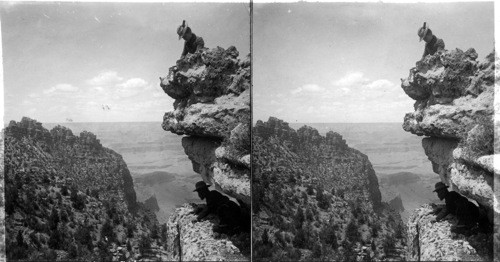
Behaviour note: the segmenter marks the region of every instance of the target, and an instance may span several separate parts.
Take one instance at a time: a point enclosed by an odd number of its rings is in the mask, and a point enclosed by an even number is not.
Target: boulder
[[[212,229],[214,223],[209,220],[193,223],[193,220],[196,219],[196,215],[192,214],[193,208],[188,204],[176,209],[174,213],[168,220],[167,225],[168,238],[167,247],[168,261],[249,261],[249,259],[244,257],[236,246],[229,240],[220,238],[216,238],[216,234]]]

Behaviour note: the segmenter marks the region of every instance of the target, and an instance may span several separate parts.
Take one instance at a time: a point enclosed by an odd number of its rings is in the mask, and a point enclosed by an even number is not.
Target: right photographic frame
[[[491,261],[500,254],[498,228],[498,196],[494,190],[499,172],[494,166],[495,150],[499,145],[495,141],[495,79],[494,2],[432,3],[303,3],[253,3],[252,68],[252,260],[257,261],[272,260],[301,261],[441,261],[446,260]]]

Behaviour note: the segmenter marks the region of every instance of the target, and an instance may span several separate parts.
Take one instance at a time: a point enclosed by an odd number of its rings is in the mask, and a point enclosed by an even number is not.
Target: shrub
[[[312,250],[312,254],[313,258],[320,258],[322,255],[322,251],[321,244],[317,242],[316,243],[315,242]]]
[[[106,220],[103,226],[102,227],[101,232],[101,236],[104,237],[108,237],[109,241],[114,241],[115,239],[115,235],[113,229],[109,220]]]
[[[351,220],[346,228],[345,237],[350,243],[355,243],[360,241],[361,236],[354,221],[355,220]]]
[[[325,242],[327,244],[331,246],[333,250],[337,250],[338,247],[336,234],[335,229],[333,226],[327,226],[327,227],[323,229],[320,236],[321,240]]]
[[[296,233],[292,243],[293,243],[293,246],[297,248],[305,248],[307,243],[306,242],[306,234],[302,227],[296,231],[298,232]]]
[[[151,248],[151,242],[149,238],[147,236],[143,235],[142,235],[140,240],[139,241],[139,249],[141,253],[142,254],[143,254],[148,250]]]
[[[313,195],[314,194],[314,190],[312,186],[313,185],[308,185],[306,191],[308,195]]]

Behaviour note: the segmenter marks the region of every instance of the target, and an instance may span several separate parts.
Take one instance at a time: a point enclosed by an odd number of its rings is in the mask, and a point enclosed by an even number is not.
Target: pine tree
[[[338,247],[336,234],[335,229],[331,224],[330,226],[328,226],[324,229],[323,230],[321,237],[324,242],[332,247],[333,250],[337,250]]]
[[[156,223],[153,223],[153,225],[151,231],[150,237],[153,239],[157,239],[159,237],[158,234],[158,228]]]
[[[262,238],[261,236],[262,242],[265,246],[266,245],[270,243],[269,241],[268,230],[266,229],[265,228],[262,234]]]
[[[303,229],[304,228],[299,228],[301,229],[298,229],[292,242],[294,247],[299,248],[304,248],[306,245],[306,234]]]
[[[103,226],[102,227],[101,232],[101,236],[106,237],[108,237],[108,241],[114,241],[115,237],[115,235],[113,229],[109,220],[106,220]]]
[[[61,188],[61,194],[64,196],[68,196],[68,190],[67,186],[63,185]]]
[[[49,218],[49,226],[50,230],[56,230],[59,222],[60,221],[58,212],[56,208],[54,207],[53,206],[50,217]]]
[[[349,242],[353,244],[359,241],[361,237],[356,225],[354,222],[354,220],[351,220],[348,225],[346,229],[345,235],[346,235],[345,237]]]
[[[142,254],[146,253],[151,247],[151,243],[149,238],[147,236],[143,235],[142,236],[139,242],[139,249],[141,253]]]
[[[305,220],[304,214],[302,208],[300,207],[298,207],[295,217],[294,221],[295,225],[295,228],[301,228],[303,223]]]
[[[320,243],[316,242],[315,243],[313,247],[312,254],[312,256],[315,258],[320,258],[322,255],[322,248]]]
[[[51,231],[48,244],[50,248],[55,249],[60,249],[61,245],[62,239],[60,232],[58,230],[55,230]]]
[[[166,224],[162,224],[161,229],[161,239],[162,243],[166,243],[167,241],[167,228]]]
[[[18,230],[17,237],[16,236],[17,245],[20,247],[24,247],[25,245],[23,238],[22,231],[20,230]]]
[[[129,240],[127,240],[127,246],[126,244],[127,250],[128,251],[130,251],[128,252],[132,251],[132,247]]]

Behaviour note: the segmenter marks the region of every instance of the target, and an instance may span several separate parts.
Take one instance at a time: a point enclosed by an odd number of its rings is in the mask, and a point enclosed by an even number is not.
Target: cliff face
[[[176,66],[170,68],[168,76],[161,78],[161,86],[168,95],[175,99],[173,112],[168,112],[164,115],[162,127],[167,131],[181,135],[186,135],[182,140],[182,145],[193,166],[193,170],[201,175],[201,179],[214,186],[210,189],[215,189],[237,199],[241,206],[249,211],[250,201],[250,84],[250,56],[240,60],[238,51],[233,46],[226,49],[218,47],[210,50],[205,49],[200,52],[187,55],[185,59],[178,60]],[[180,231],[183,227],[191,227],[182,219],[175,219]],[[185,235],[181,231],[176,233],[182,243],[186,243],[192,240],[182,239]],[[196,245],[209,245],[210,238],[205,238]],[[206,259],[202,256],[188,258],[179,256],[180,260],[191,259]],[[213,257],[207,255],[206,260]]]
[[[131,176],[121,156],[113,151],[102,146],[96,136],[88,132],[83,132],[78,136],[74,136],[69,128],[58,126],[49,131],[38,122],[24,117],[21,122],[11,121],[5,132],[5,167],[7,255],[10,259],[46,260],[65,259],[98,260],[109,260],[122,256],[125,261],[141,258],[149,247],[139,250],[142,235],[149,236],[152,228],[158,226],[154,214],[147,212],[137,203]],[[122,254],[113,252],[121,245],[120,249],[126,251]],[[126,250],[125,243],[130,245],[130,250]]]
[[[252,190],[253,210],[253,258],[259,260],[277,259],[288,260],[309,260],[313,259],[351,261],[358,259],[401,259],[404,242],[402,231],[402,222],[398,213],[391,210],[387,204],[382,203],[376,175],[366,155],[348,146],[340,134],[331,131],[322,137],[316,129],[306,126],[296,130],[290,128],[286,122],[272,117],[267,122],[257,121],[253,134],[253,186]]]
[[[414,112],[406,114],[403,126],[404,130],[420,136],[426,136],[422,141],[422,145],[432,165],[434,172],[438,174],[442,182],[450,186],[451,190],[477,202],[483,214],[493,223],[493,217],[498,215],[499,210],[498,198],[493,189],[499,174],[493,165],[494,153],[494,106],[495,58],[494,53],[489,54],[483,62],[476,61],[477,55],[473,48],[464,52],[457,49],[432,56],[427,56],[422,62],[417,64],[416,70],[411,72],[409,77],[402,82],[402,88],[408,96],[415,100]],[[418,220],[411,223],[413,227],[419,225],[420,235],[434,234],[425,230],[432,230],[425,219]],[[421,245],[426,245],[425,239],[421,239]]]

